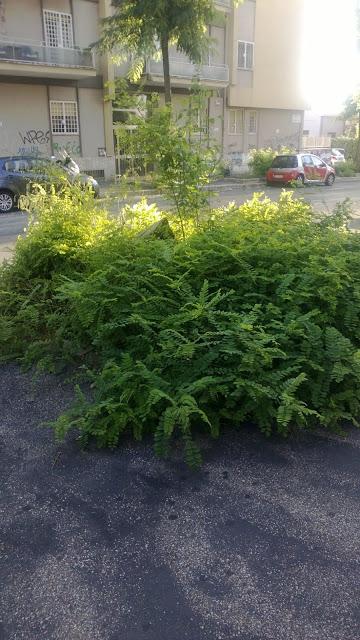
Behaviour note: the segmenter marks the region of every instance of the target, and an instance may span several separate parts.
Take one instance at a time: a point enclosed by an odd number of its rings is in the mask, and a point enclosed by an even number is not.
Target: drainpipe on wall
[[[113,108],[111,100],[105,100],[107,93],[107,89],[105,89],[105,84],[108,83],[113,84],[115,79],[114,66],[110,59],[109,54],[104,54],[101,59],[101,70],[103,81],[103,93],[104,101],[103,105],[104,121],[104,130],[106,153],[108,157],[114,157],[115,155],[113,119]],[[99,19],[101,20],[111,15],[111,0],[99,0]]]
[[[81,117],[80,109],[79,94],[79,90],[77,85],[76,88],[76,100],[78,108],[78,114],[79,134],[79,139],[80,155],[82,158],[83,154],[82,136]]]
[[[52,126],[51,116],[50,105],[50,92],[49,85],[46,85],[47,99],[48,118],[49,124],[49,131],[50,141],[51,151],[51,155],[54,155],[54,147],[53,143]]]
[[[43,0],[40,0],[40,5],[41,19],[42,29],[43,39],[43,43],[46,44],[46,37],[44,21],[44,7]]]

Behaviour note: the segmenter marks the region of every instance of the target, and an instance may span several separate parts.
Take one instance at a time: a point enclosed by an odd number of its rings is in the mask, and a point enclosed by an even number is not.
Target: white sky
[[[303,0],[305,5],[303,49],[302,60],[302,79],[304,96],[313,111],[324,114],[337,114],[342,110],[343,104],[347,96],[355,91],[360,82],[360,58],[357,52],[356,41],[356,20],[355,16],[356,0]]]

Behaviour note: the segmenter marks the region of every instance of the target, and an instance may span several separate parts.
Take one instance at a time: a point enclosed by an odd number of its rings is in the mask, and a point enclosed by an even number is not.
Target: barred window
[[[243,134],[243,121],[244,115],[242,109],[229,109],[228,128],[228,132],[230,135]]]
[[[78,134],[79,132],[78,112],[77,103],[73,101],[50,101],[50,108],[52,132],[54,134]]]
[[[257,112],[255,111],[250,111],[249,116],[249,128],[248,130],[249,134],[256,134],[257,132]]]
[[[241,69],[252,70],[254,65],[254,43],[242,41],[238,41],[238,67]]]
[[[71,14],[57,12],[55,11],[44,10],[44,18],[46,45],[50,47],[73,48],[74,44],[73,35],[73,27]]]

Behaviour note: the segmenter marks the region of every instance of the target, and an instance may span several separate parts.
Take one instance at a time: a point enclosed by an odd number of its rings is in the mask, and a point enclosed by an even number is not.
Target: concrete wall
[[[59,155],[64,149],[71,155],[79,159],[79,163],[84,169],[95,170],[104,170],[106,178],[110,178],[114,171],[114,162],[112,158],[105,158],[99,157],[99,148],[105,148],[104,120],[102,91],[94,89],[79,89],[78,94],[79,99],[78,106],[81,135],[51,135],[50,128],[47,87],[43,85],[29,85],[0,83],[0,156],[23,154],[50,156],[52,154]],[[61,86],[49,86],[49,100],[77,100],[77,93],[75,87]]]
[[[10,39],[39,42],[44,41],[43,20],[42,8],[40,0],[5,0],[4,11],[4,20],[1,33]],[[73,5],[73,17],[74,39],[76,45],[84,49],[99,38],[99,13],[98,4],[84,0],[74,0]],[[71,13],[71,4],[70,0],[43,0],[43,9],[67,13]]]
[[[248,152],[252,149],[270,147],[276,150],[283,146],[296,149],[301,148],[301,144],[303,125],[303,112],[297,111],[262,109],[254,110],[245,108],[236,110],[242,117],[243,128],[241,132],[234,134],[229,133],[229,125],[230,109],[225,109],[224,128],[224,158],[229,162],[232,172],[240,172],[247,169]],[[252,113],[256,113],[257,125],[255,133],[249,133],[250,118]]]
[[[232,22],[232,54],[230,50],[230,65],[231,79],[228,95],[229,106],[280,109],[303,110],[306,106],[302,91],[301,74],[301,59],[302,29],[305,7],[304,0],[293,0],[286,2],[282,0],[256,0],[247,0],[243,5],[234,10]],[[255,41],[253,71],[238,71],[238,40]]]
[[[57,11],[67,13],[71,13],[71,4],[70,0],[43,0],[43,8],[49,10]],[[76,3],[80,0],[75,0]]]
[[[4,15],[5,19],[1,33],[10,39],[15,38],[21,41],[22,37],[25,40],[32,40],[38,42],[43,41],[43,25],[40,4],[40,0],[6,0]]]
[[[258,132],[258,148],[269,147],[274,149],[278,149],[282,146],[299,149],[301,145],[303,126],[303,115],[301,111],[276,110],[268,109],[259,111]]]
[[[51,152],[50,139],[50,129],[46,87],[38,85],[18,85],[1,83],[0,88],[0,155],[41,153],[48,156]]]
[[[98,149],[105,147],[104,119],[103,100],[103,94],[101,90],[79,89],[79,110],[81,117],[81,129],[82,151],[82,155],[86,157],[94,156],[98,157]]]

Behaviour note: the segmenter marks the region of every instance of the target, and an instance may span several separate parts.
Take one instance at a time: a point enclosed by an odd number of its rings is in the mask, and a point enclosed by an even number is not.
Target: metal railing
[[[93,53],[89,50],[73,49],[46,46],[42,44],[30,44],[14,42],[10,42],[6,39],[0,38],[0,62],[7,62],[24,63],[34,65],[41,65],[67,67],[95,69]]]
[[[175,78],[190,79],[194,78],[205,81],[225,82],[229,82],[229,68],[227,64],[217,65],[194,65],[193,63],[173,58],[170,58],[170,71],[171,77]],[[146,70],[149,75],[159,76],[163,77],[163,63],[160,61],[151,59],[147,61]]]

